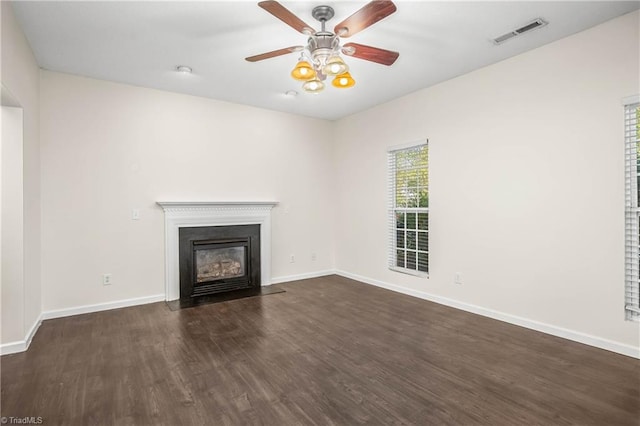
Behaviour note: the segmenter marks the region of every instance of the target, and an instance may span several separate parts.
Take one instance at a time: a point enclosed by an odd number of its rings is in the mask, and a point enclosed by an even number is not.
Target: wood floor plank
[[[45,321],[26,352],[0,358],[1,416],[42,416],[46,425],[428,425],[640,425],[640,364],[638,360],[335,276],[330,276],[279,285],[287,292],[172,311],[160,303]]]

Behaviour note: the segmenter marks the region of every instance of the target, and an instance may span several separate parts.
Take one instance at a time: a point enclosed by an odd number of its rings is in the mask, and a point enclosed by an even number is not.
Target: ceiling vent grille
[[[497,45],[504,43],[506,41],[531,30],[542,27],[549,23],[541,18],[539,18],[517,29],[511,31],[507,33],[493,39],[493,43]]]

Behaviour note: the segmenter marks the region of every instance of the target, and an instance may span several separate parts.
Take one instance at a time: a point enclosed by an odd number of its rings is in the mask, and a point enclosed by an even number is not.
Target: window
[[[627,103],[625,107],[625,164],[625,253],[626,264],[625,283],[625,305],[626,319],[640,321],[640,286],[639,282],[640,256],[640,241],[639,224],[640,210],[639,206],[640,192],[640,105],[639,100],[635,98],[634,102]]]
[[[388,151],[389,192],[389,228],[390,240],[389,265],[390,269],[415,275],[424,276],[429,272],[429,203],[428,180],[428,146],[426,142],[400,148],[393,148]]]

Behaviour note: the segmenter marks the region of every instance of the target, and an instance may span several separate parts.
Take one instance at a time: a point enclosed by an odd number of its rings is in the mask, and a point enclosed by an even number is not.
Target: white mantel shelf
[[[167,301],[179,299],[179,229],[185,227],[218,226],[226,226],[256,224],[260,224],[261,274],[261,286],[271,285],[271,209],[279,203],[272,201],[230,201],[226,202],[212,201],[160,201],[156,203],[164,209],[165,221],[165,294]]]
[[[251,202],[243,201],[216,202],[212,201],[158,201],[157,204],[162,207],[165,211],[169,209],[191,209],[214,208],[222,208],[226,209],[242,207],[247,208],[257,208],[272,207],[276,206],[279,202],[271,201],[255,201]]]

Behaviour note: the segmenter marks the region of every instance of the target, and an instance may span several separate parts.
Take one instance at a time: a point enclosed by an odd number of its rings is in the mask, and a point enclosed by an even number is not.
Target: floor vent
[[[496,45],[504,43],[506,41],[524,33],[530,31],[534,29],[539,28],[548,24],[549,23],[541,18],[539,18],[519,28],[497,37],[492,40]]]

